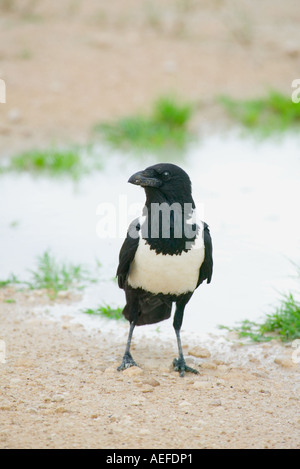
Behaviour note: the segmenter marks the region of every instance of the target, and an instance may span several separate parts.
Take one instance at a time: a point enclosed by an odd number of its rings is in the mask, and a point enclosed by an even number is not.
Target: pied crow
[[[173,360],[174,369],[183,377],[186,371],[198,373],[195,369],[187,366],[183,355],[180,334],[185,306],[192,296],[195,289],[205,280],[210,284],[213,268],[212,243],[208,225],[195,217],[195,205],[192,195],[190,178],[184,170],[173,164],[161,163],[149,167],[131,176],[128,182],[143,187],[147,196],[142,216],[132,222],[129,227],[126,238],[120,251],[117,273],[119,287],[125,290],[126,302],[123,314],[130,323],[128,339],[122,362],[118,369],[120,371],[131,366],[137,366],[130,353],[130,344],[135,326],[157,323],[170,317],[173,301],[176,305],[173,325],[176,333],[179,357]]]

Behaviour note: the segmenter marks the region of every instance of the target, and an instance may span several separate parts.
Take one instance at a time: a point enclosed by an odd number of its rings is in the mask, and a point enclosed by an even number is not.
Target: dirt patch
[[[201,343],[185,347],[186,360],[199,369],[200,375],[187,375],[182,379],[169,367],[176,354],[175,342],[152,339],[134,343],[133,355],[142,368],[132,368],[124,372],[117,371],[124,349],[125,337],[121,340],[100,330],[88,331],[79,324],[74,324],[69,317],[63,317],[61,321],[54,321],[42,314],[45,301],[31,293],[27,295],[20,293],[14,295],[15,303],[4,303],[13,293],[5,288],[2,292],[0,339],[6,343],[6,363],[0,363],[1,380],[0,401],[0,448],[168,448],[299,448],[300,434],[299,391],[300,381],[299,366],[292,361],[293,348],[278,344],[268,344],[243,348],[230,342],[230,354],[222,354],[221,348]]]

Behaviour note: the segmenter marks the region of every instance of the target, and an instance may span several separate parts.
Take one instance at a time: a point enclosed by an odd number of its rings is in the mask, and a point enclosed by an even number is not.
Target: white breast
[[[128,280],[129,285],[135,288],[141,288],[155,294],[161,293],[166,294],[173,294],[177,295],[193,291],[196,287],[199,275],[199,271],[204,259],[205,253],[204,248],[203,233],[202,228],[199,232],[195,243],[189,251],[176,255],[169,255],[157,254],[155,250],[151,250],[149,246],[144,239],[140,238],[135,257],[131,265]]]

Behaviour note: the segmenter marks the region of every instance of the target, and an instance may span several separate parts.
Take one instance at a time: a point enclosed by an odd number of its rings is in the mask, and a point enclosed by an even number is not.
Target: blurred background
[[[91,129],[96,122],[148,109],[158,96],[173,91],[198,104],[200,108],[194,116],[195,125],[207,121],[213,125],[224,117],[215,103],[216,96],[224,94],[239,98],[263,96],[270,86],[290,96],[292,79],[299,77],[300,59],[300,8],[297,0],[263,0],[258,4],[249,0],[114,0],[62,0],[58,3],[47,0],[0,0],[0,78],[5,80],[7,87],[7,104],[0,107],[0,154],[10,153],[17,149],[55,141],[85,141],[89,138]]]
[[[96,234],[97,208],[101,202],[113,203],[118,211],[119,194],[127,196],[129,203],[144,201],[143,193],[125,183],[132,173],[158,161],[171,161],[184,167],[191,176],[195,197],[204,208],[205,221],[210,225],[214,242],[215,272],[213,283],[199,293],[192,306],[187,326],[194,330],[195,318],[199,316],[198,330],[208,330],[218,323],[258,317],[275,301],[278,291],[288,291],[295,286],[290,260],[299,264],[300,231],[298,217],[300,161],[298,133],[300,118],[300,106],[291,101],[292,81],[300,77],[300,8],[298,0],[262,0],[258,3],[250,0],[95,0],[0,0],[0,78],[6,82],[6,104],[0,104],[0,234],[1,238],[0,277],[8,283],[11,274],[25,278],[38,256],[47,251],[60,258],[89,265],[97,258],[102,267],[100,283],[84,301],[87,308],[101,303],[122,305],[124,299],[113,280],[122,239],[99,239]]]

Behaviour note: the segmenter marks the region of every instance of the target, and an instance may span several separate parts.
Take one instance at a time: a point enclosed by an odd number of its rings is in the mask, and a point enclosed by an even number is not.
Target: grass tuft
[[[7,280],[0,280],[0,289],[12,285],[18,285],[21,289],[28,288],[32,290],[46,290],[51,299],[55,299],[59,291],[66,291],[71,288],[82,289],[88,283],[93,283],[97,281],[98,272],[102,264],[96,258],[96,268],[93,276],[83,265],[61,262],[57,261],[50,251],[45,251],[43,254],[37,257],[36,268],[28,271],[32,276],[27,280],[19,280],[13,273]]]
[[[54,149],[37,150],[27,151],[13,157],[11,161],[11,169],[19,171],[43,172],[55,175],[66,173],[70,174],[73,176],[77,175],[82,169],[82,162],[78,151],[70,149],[61,150],[53,148]]]
[[[286,96],[276,90],[271,90],[266,97],[244,100],[237,100],[227,96],[222,96],[218,98],[219,103],[223,106],[230,116],[249,130],[255,132],[260,136],[265,137],[288,130],[298,129],[300,124],[300,105],[293,102],[290,96]]]
[[[115,122],[109,123],[101,123],[94,126],[94,131],[100,134],[106,142],[115,147],[119,148],[143,150],[149,151],[173,148],[183,149],[192,137],[188,129],[188,124],[193,112],[193,106],[188,103],[182,103],[170,96],[166,96],[158,99],[154,104],[152,112],[149,116],[139,115],[121,118]]]
[[[280,306],[276,310],[273,314],[267,315],[267,319],[260,327],[262,335],[264,335],[271,332],[272,333],[278,334],[282,341],[291,341],[295,339],[300,338],[300,302],[296,301],[292,294],[288,294],[283,296]]]
[[[47,251],[37,258],[37,266],[36,270],[31,270],[31,280],[26,283],[29,288],[34,290],[43,289],[47,290],[51,298],[56,298],[59,291],[64,291],[69,289],[72,287],[82,287],[82,283],[86,281],[95,281],[90,276],[86,269],[85,269],[80,265],[76,265],[69,263],[59,263],[52,254]]]
[[[106,318],[117,320],[124,320],[124,316],[122,314],[123,308],[117,307],[114,308],[106,304],[106,305],[101,306],[96,309],[89,309],[82,311],[86,314],[93,315],[99,315]]]
[[[225,326],[220,326],[220,328],[236,332],[240,338],[249,338],[255,342],[265,342],[274,339],[279,339],[284,342],[292,341],[300,337],[300,302],[295,299],[292,293],[288,294],[283,294],[279,305],[273,313],[267,315],[265,321],[259,323],[246,320],[242,321],[239,326],[232,328]]]
[[[12,274],[7,280],[0,280],[0,288],[4,288],[8,286],[17,284],[21,283],[17,278],[16,276]]]
[[[3,172],[8,170],[15,171],[27,171],[36,174],[44,174],[52,176],[70,176],[76,180],[81,176],[88,173],[93,170],[100,170],[103,166],[103,159],[97,150],[90,144],[82,146],[74,145],[64,148],[51,147],[47,149],[34,149],[16,155],[12,157],[9,166],[0,168]]]

